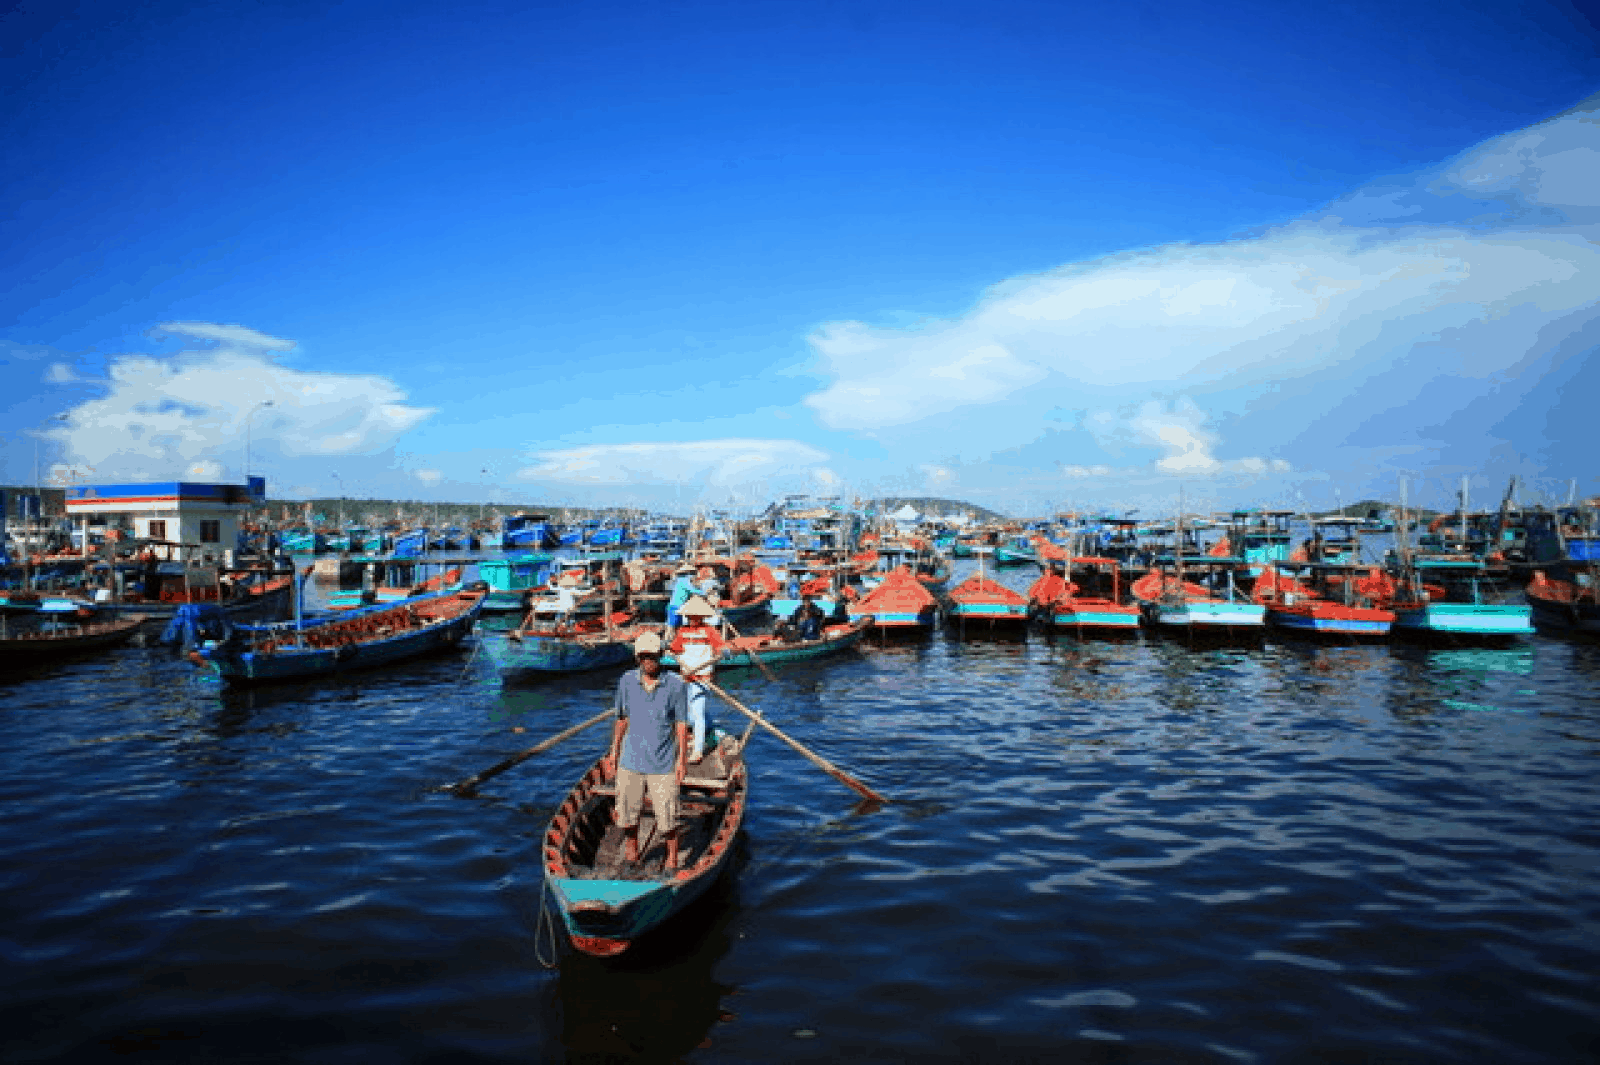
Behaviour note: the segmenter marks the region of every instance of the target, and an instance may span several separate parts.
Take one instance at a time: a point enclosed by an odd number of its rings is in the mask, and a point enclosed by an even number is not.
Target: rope
[[[475,641],[473,649],[458,678],[457,683],[459,686],[465,678],[479,650],[483,646],[484,640],[480,635]]]
[[[553,969],[558,966],[560,958],[560,944],[555,935],[555,918],[551,913],[548,897],[550,889],[547,876],[542,879],[539,913],[535,935],[535,950],[537,961],[546,969]],[[545,953],[545,940],[547,934],[549,945],[549,958]]]

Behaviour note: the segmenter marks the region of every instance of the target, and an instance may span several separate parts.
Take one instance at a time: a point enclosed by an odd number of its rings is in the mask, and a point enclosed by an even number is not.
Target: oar
[[[766,664],[756,652],[752,646],[744,649],[769,682],[776,683],[777,679]],[[736,638],[743,638],[735,626],[724,615],[723,622]]]
[[[795,749],[819,768],[867,799],[880,803],[889,803],[888,799],[810,750],[780,730],[761,715],[745,706],[712,682],[708,681],[703,683],[733,707],[746,715]]]
[[[608,709],[597,715],[517,754],[508,757],[493,766],[462,781],[440,787],[439,791],[448,791],[460,796],[470,796],[480,784],[508,770],[530,758],[613,716],[614,710]]]

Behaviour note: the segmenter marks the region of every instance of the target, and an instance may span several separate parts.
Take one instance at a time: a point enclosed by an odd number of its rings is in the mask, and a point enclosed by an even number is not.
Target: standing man
[[[667,628],[670,633],[683,624],[679,611],[693,596],[700,594],[700,589],[695,581],[695,568],[685,561],[677,569],[671,597],[669,601],[667,615]]]
[[[640,861],[638,827],[646,790],[650,796],[656,823],[666,842],[665,870],[676,870],[679,864],[677,827],[679,790],[686,771],[688,735],[686,724],[685,684],[677,675],[663,672],[661,663],[662,641],[653,633],[641,634],[633,645],[638,667],[625,673],[619,682],[614,702],[617,718],[604,771],[616,782],[616,805],[618,821],[624,833],[624,859],[632,864]]]
[[[684,624],[675,634],[669,648],[677,659],[680,674],[687,686],[687,703],[688,721],[692,735],[689,750],[689,762],[696,763],[701,760],[707,729],[707,689],[704,685],[714,678],[715,664],[727,645],[715,628],[710,627],[706,622],[715,612],[701,596],[694,596],[679,611]]]

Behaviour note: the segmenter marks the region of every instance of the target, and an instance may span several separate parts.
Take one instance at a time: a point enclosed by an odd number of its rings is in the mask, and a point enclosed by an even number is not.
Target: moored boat
[[[1552,578],[1542,570],[1536,570],[1524,593],[1532,611],[1532,619],[1535,625],[1542,629],[1600,635],[1600,600],[1597,596],[1597,586],[1592,579],[1586,584]],[[1591,574],[1579,574],[1581,578]]]
[[[848,606],[850,617],[870,616],[875,626],[881,629],[913,631],[930,631],[937,615],[937,602],[907,568],[902,566],[886,575],[880,584],[859,601]]]
[[[226,683],[235,684],[322,676],[350,669],[380,666],[457,646],[470,634],[482,609],[482,592],[453,591],[415,597],[391,605],[370,607],[314,619],[265,625],[234,625],[222,621],[219,639],[205,640],[191,654],[197,665],[208,667]],[[201,615],[197,611],[196,622],[215,625],[218,619]]]
[[[1502,642],[1534,633],[1532,606],[1510,602],[1504,591],[1488,577],[1484,563],[1474,560],[1418,560],[1413,563],[1411,579],[1393,580],[1390,575],[1374,569],[1354,587],[1395,612],[1394,634],[1415,638],[1455,643]]]
[[[1119,563],[1116,559],[1082,555],[1062,562],[1058,570],[1053,564],[1030,588],[1030,601],[1036,614],[1054,629],[1074,632],[1080,635],[1136,634],[1141,624],[1142,613],[1139,605],[1124,601]],[[1073,570],[1081,571],[1081,579],[1069,580]]]
[[[819,658],[839,653],[857,645],[869,624],[864,617],[847,623],[826,626],[818,640],[785,640],[771,634],[738,637],[728,640],[723,652],[715,664],[716,668],[759,668],[758,663],[769,665]],[[670,651],[663,655],[663,665],[676,669],[676,659]]]
[[[484,559],[478,563],[478,574],[489,586],[484,606],[484,613],[505,613],[525,611],[531,606],[531,598],[547,586],[555,561],[554,555],[546,552],[524,552],[497,559]]]
[[[1276,627],[1305,635],[1363,639],[1382,639],[1389,635],[1396,618],[1394,611],[1355,594],[1354,566],[1339,564],[1303,564],[1291,566],[1285,563],[1274,563],[1265,567],[1254,586],[1253,597],[1265,607],[1268,622]],[[1344,593],[1342,601],[1329,597],[1330,577],[1344,578],[1338,582]]]
[[[979,572],[947,591],[945,611],[947,622],[963,624],[970,622],[986,622],[992,625],[1004,624],[1025,625],[1029,619],[1029,603],[1025,597]]]
[[[0,659],[14,664],[58,658],[118,646],[128,641],[141,627],[144,620],[141,616],[103,617],[91,608],[75,604],[70,612],[42,609],[35,617],[19,622],[0,615]]]
[[[1265,630],[1265,607],[1243,597],[1231,582],[1231,567],[1212,574],[1225,580],[1218,590],[1185,580],[1177,574],[1156,568],[1133,583],[1129,591],[1141,604],[1146,621],[1159,631],[1191,637],[1258,638]]]

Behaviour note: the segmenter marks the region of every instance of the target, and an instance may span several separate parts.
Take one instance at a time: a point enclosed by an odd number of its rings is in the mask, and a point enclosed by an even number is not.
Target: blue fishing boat
[[[622,831],[615,823],[615,783],[606,776],[604,760],[597,761],[575,785],[550,820],[542,839],[541,856],[546,887],[569,943],[580,952],[601,958],[621,954],[643,935],[680,913],[712,885],[727,867],[747,809],[748,777],[743,755],[749,733],[742,739],[726,735],[683,782],[679,814],[679,870],[665,870],[665,844],[650,809],[641,816],[639,862],[624,859]]]
[[[506,551],[518,550],[522,551],[543,549],[555,547],[560,542],[548,515],[520,513],[504,517],[499,545]]]
[[[481,592],[453,591],[406,599],[394,604],[370,607],[320,618],[265,625],[221,624],[219,638],[204,640],[191,654],[192,659],[230,685],[323,676],[352,669],[372,668],[456,647],[470,634],[480,614],[484,597]],[[196,623],[208,625],[215,621],[206,614],[216,608],[193,607]]]

